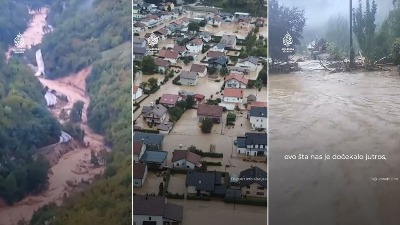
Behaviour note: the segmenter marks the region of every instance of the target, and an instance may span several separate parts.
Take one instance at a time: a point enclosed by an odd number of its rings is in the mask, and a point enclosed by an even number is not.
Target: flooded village
[[[135,224],[141,225],[154,220],[170,224],[195,224],[215,223],[215,218],[224,218],[219,224],[238,224],[249,223],[266,224],[268,132],[267,92],[266,83],[259,77],[265,70],[266,54],[262,57],[249,54],[244,55],[246,40],[251,37],[266,47],[267,33],[267,18],[255,17],[243,12],[229,13],[211,7],[203,6],[198,9],[194,6],[185,7],[169,2],[158,5],[138,2],[133,5],[133,33],[133,55],[134,63],[139,69],[135,76],[132,99],[134,127],[133,140],[133,219]],[[164,214],[158,215],[156,210],[166,210]]]

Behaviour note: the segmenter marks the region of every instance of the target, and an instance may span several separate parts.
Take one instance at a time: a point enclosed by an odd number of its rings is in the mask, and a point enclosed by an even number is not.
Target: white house
[[[132,98],[134,101],[138,99],[143,95],[143,91],[142,88],[138,87],[140,86],[134,85],[133,88]]]
[[[225,78],[225,88],[246,88],[248,83],[248,79],[244,78],[244,75],[241,75],[233,73],[231,74]]]
[[[258,61],[259,61],[258,58],[250,56],[249,57],[242,59],[241,59],[237,62],[236,67],[248,69],[252,71],[255,71],[257,67]]]
[[[133,163],[132,166],[132,172],[133,186],[139,187],[143,186],[147,175],[147,165],[144,163]]]
[[[166,118],[167,114],[167,108],[160,104],[158,104],[154,106],[143,106],[142,110],[142,114],[147,123],[159,124],[164,122]]]
[[[203,43],[202,39],[197,38],[192,40],[186,44],[186,47],[189,52],[199,53],[201,52],[203,47]]]
[[[267,154],[268,149],[267,145],[268,139],[268,134],[266,133],[254,133],[248,132],[243,136],[238,136],[236,141],[237,149],[237,153],[240,154],[244,154],[250,156],[266,156]]]
[[[225,88],[223,92],[223,101],[227,103],[242,103],[243,101],[243,90],[235,88]]]
[[[216,14],[213,18],[208,21],[208,24],[213,26],[218,27],[221,25],[222,19],[222,18],[217,15]]]
[[[197,85],[198,81],[198,76],[199,76],[197,72],[182,71],[180,75],[180,79],[179,82],[183,85],[187,85],[192,86]]]
[[[198,155],[194,153],[187,150],[175,150],[173,153],[172,162],[172,166],[173,168],[188,169],[194,169],[197,167],[201,167],[201,165],[200,161],[201,157]]]
[[[215,45],[210,49],[213,51],[225,52],[224,51],[225,47],[226,46],[220,43],[219,43]]]
[[[206,65],[196,64],[192,64],[190,71],[191,72],[195,72],[197,73],[199,77],[205,77],[207,74],[207,69]]]
[[[133,203],[133,224],[138,225],[154,225],[177,224],[181,224],[183,220],[183,206],[168,202],[166,197],[160,196],[152,196],[138,195],[134,195],[132,203]]]
[[[204,42],[209,43],[207,42],[211,41],[212,37],[211,39],[211,34],[207,32],[202,32],[198,34],[198,38],[201,38]]]
[[[241,195],[244,196],[248,196],[260,198],[266,198],[267,196],[267,173],[258,167],[256,166],[250,166],[252,167],[248,169],[240,172],[239,178],[239,184],[241,191]]]
[[[256,130],[261,129],[266,130],[268,129],[267,108],[265,107],[251,107],[248,117],[248,119],[250,119],[252,130]]]
[[[172,64],[168,61],[160,58],[155,58],[155,60],[154,60],[156,65],[158,66],[158,71],[163,72],[161,73],[165,73],[165,72],[169,67]]]

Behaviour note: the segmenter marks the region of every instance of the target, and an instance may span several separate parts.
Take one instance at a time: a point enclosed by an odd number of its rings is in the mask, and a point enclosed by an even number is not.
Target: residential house
[[[132,41],[133,47],[145,48],[146,46],[146,39],[139,37],[134,36]]]
[[[255,25],[259,27],[263,27],[265,22],[266,21],[262,18],[257,18],[255,22]]]
[[[200,158],[201,160],[201,156],[187,150],[174,150],[172,158],[172,167],[174,168],[187,169],[193,169],[198,168],[202,166],[201,163]]]
[[[252,101],[251,103],[247,105],[247,110],[250,111],[252,107],[267,107],[267,103],[265,102]]]
[[[166,164],[166,160],[168,153],[169,152],[158,150],[146,150],[143,154],[141,158],[140,157],[140,162],[145,163],[152,169],[163,169]]]
[[[165,53],[164,59],[169,61],[169,62],[173,64],[177,63],[177,61],[179,57],[179,53],[174,51],[168,50],[166,50]]]
[[[207,69],[206,65],[196,64],[192,64],[190,71],[191,72],[193,72],[197,73],[199,77],[205,77],[207,74]]]
[[[220,16],[216,15],[214,17],[208,21],[208,24],[213,26],[215,27],[219,27],[221,25],[222,19]]]
[[[222,44],[226,47],[224,48],[231,49],[236,49],[236,45],[237,39],[235,35],[228,35],[224,34],[221,39],[220,44]]]
[[[148,55],[146,48],[142,47],[133,47],[133,60],[136,61],[140,61],[142,60],[144,56]]]
[[[133,97],[133,101],[135,101],[140,98],[143,94],[143,92],[142,88],[138,87],[140,86],[134,85],[133,86],[133,91],[132,95],[133,93],[132,99]]]
[[[168,3],[165,3],[164,10],[167,11],[172,11],[174,8],[174,3],[170,2],[166,2]]]
[[[146,25],[140,22],[136,22],[135,24],[134,22],[133,28],[133,32],[136,33],[140,33],[144,31],[146,26],[144,26]]]
[[[244,154],[250,156],[263,156],[267,155],[267,151],[268,149],[267,145],[268,139],[268,134],[266,133],[252,133],[248,132],[243,136],[238,136],[236,141],[237,147],[237,153],[240,154]]]
[[[159,24],[159,20],[157,19],[146,17],[148,18],[143,18],[140,22],[144,24],[147,29],[151,29],[155,27]]]
[[[209,50],[212,51],[224,52],[225,46],[224,44],[219,43],[215,45]]]
[[[249,57],[242,59],[241,59],[237,62],[236,67],[238,67],[248,69],[252,71],[255,71],[257,68],[257,64],[258,66],[259,59],[255,57],[249,56]]]
[[[265,107],[251,107],[251,110],[249,111],[248,118],[249,119],[251,124],[252,130],[257,130],[261,129],[266,130],[268,125],[267,114],[267,108]]]
[[[156,65],[158,66],[158,71],[162,72],[160,73],[165,73],[165,72],[169,67],[171,64],[170,62],[161,58],[155,58],[154,60]]]
[[[252,167],[241,172],[240,171],[239,179],[242,196],[253,197],[267,198],[267,172],[263,170],[256,166],[252,166]]]
[[[145,39],[147,39],[153,34],[151,33],[146,33],[144,36]]]
[[[206,118],[212,119],[214,123],[220,123],[222,119],[223,109],[223,107],[222,106],[214,105],[203,104],[199,104],[198,106],[197,113],[197,117],[198,117],[200,122],[204,120]]]
[[[201,52],[203,47],[203,43],[202,39],[197,38],[195,39],[194,39],[190,41],[186,44],[186,49],[190,52],[199,53]]]
[[[133,225],[152,225],[181,224],[183,220],[183,206],[177,205],[178,204],[169,203],[165,197],[161,196],[155,196],[133,195]]]
[[[204,102],[205,98],[205,96],[201,94],[198,94],[198,93],[194,95],[194,100],[195,98],[196,105],[202,104]]]
[[[176,106],[176,103],[182,100],[182,97],[178,95],[172,94],[163,94],[160,99],[159,103],[168,108],[171,108]]]
[[[173,123],[171,122],[167,122],[165,121],[157,125],[157,129],[160,133],[165,134],[169,134],[173,127]]]
[[[133,20],[137,20],[143,17],[144,17],[144,15],[140,13],[140,9],[137,7],[133,7],[132,15],[133,19]]]
[[[162,149],[162,145],[164,137],[164,135],[159,134],[147,133],[139,132],[135,132],[133,135],[133,142],[138,141],[143,141],[143,142],[146,146],[146,150],[158,150]]]
[[[170,34],[170,31],[166,28],[162,28],[158,30],[153,33],[159,37],[159,39],[164,40],[168,37],[166,36]]]
[[[224,178],[221,172],[193,172],[191,171],[187,173],[186,180],[185,184],[187,188],[187,193],[190,195],[194,195],[201,196],[199,195],[208,196],[216,195],[225,196],[226,191],[226,187],[224,184]]]
[[[144,163],[133,163],[132,166],[132,172],[133,186],[139,187],[143,186],[147,175],[147,165]]]
[[[178,52],[179,54],[179,56],[185,56],[185,54],[187,51],[185,46],[182,46],[175,44],[172,49],[174,52]]]
[[[248,95],[246,99],[247,99],[247,104],[250,105],[257,100],[257,97],[255,95],[251,94],[249,95]]]
[[[179,82],[183,85],[187,85],[192,86],[197,85],[198,81],[198,73],[194,72],[184,71],[182,71],[180,75],[180,79]]]
[[[235,73],[233,73],[231,74],[225,78],[225,88],[246,88],[248,83],[248,79],[244,78],[244,75],[240,75]]]
[[[187,27],[189,25],[190,21],[187,17],[182,17],[184,18],[181,18],[182,23],[181,24],[182,26]]]
[[[142,110],[142,114],[144,118],[147,123],[158,124],[163,123],[166,118],[168,109],[163,106],[164,105],[158,104],[154,106],[143,106]]]
[[[223,102],[228,103],[242,103],[243,101],[243,90],[235,88],[225,88],[223,92]]]
[[[201,39],[205,42],[207,43],[211,41],[212,37],[211,39],[211,34],[207,32],[202,32],[198,34],[197,37]]]
[[[139,162],[139,161],[143,154],[146,149],[146,144],[145,146],[144,141],[133,141],[132,146],[132,150],[133,162]]]
[[[211,67],[219,69],[224,68],[227,66],[229,59],[228,61],[228,57],[224,56],[219,56],[221,57],[214,57],[209,59],[208,62],[208,66]]]
[[[225,53],[222,51],[217,51],[211,50],[209,51],[208,51],[206,56],[206,60],[208,60],[212,58],[223,57],[225,57]]]

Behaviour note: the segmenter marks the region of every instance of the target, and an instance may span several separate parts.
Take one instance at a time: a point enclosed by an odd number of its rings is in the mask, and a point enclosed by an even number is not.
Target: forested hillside
[[[62,206],[49,205],[37,210],[29,224],[40,225],[54,217],[53,224],[78,224],[82,225],[91,224],[105,225],[114,224],[131,224],[131,130],[131,66],[131,0],[106,0],[80,1],[70,0],[64,10],[60,10],[59,1],[52,5],[52,13],[48,16],[54,23],[55,30],[45,38],[42,47],[46,65],[52,78],[64,76],[91,65],[93,69],[86,81],[86,87],[91,100],[88,110],[88,124],[94,131],[105,135],[105,140],[112,149],[112,153],[103,177],[90,186],[89,189],[66,199]]]
[[[18,61],[12,59],[6,65],[4,54],[8,45],[13,44],[13,40],[15,36],[26,28],[26,24],[30,17],[25,5],[20,4],[15,1],[0,1],[0,47],[0,51],[1,55],[0,60],[0,198],[10,204],[21,199],[26,195],[33,192],[39,191],[45,187],[47,182],[47,174],[49,166],[48,162],[43,158],[33,159],[32,156],[37,148],[58,142],[60,133],[60,127],[58,123],[47,110],[42,92],[43,87],[28,68]]]

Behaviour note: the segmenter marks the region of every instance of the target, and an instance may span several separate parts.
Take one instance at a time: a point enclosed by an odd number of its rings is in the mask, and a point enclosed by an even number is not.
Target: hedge
[[[190,149],[190,151],[202,157],[218,158],[223,158],[223,154],[222,153],[206,152],[201,151],[203,150],[198,150]]]
[[[198,200],[209,201],[211,200],[210,197],[195,196],[191,195],[187,195],[186,199],[189,200]]]
[[[222,163],[220,162],[216,162],[202,161],[201,163],[206,165],[209,166],[222,166]]]
[[[251,205],[258,206],[262,206],[267,207],[267,200],[260,200],[244,198],[236,199],[230,198],[226,198],[225,197],[224,202],[227,203],[234,204],[232,203],[238,204]]]
[[[187,170],[180,169],[174,168],[170,168],[169,170],[171,174],[176,174],[174,173],[181,174],[187,174]]]
[[[167,191],[166,195],[165,196],[165,197],[173,199],[184,199],[184,197],[185,199],[184,194],[181,194],[177,193],[173,194]]]

